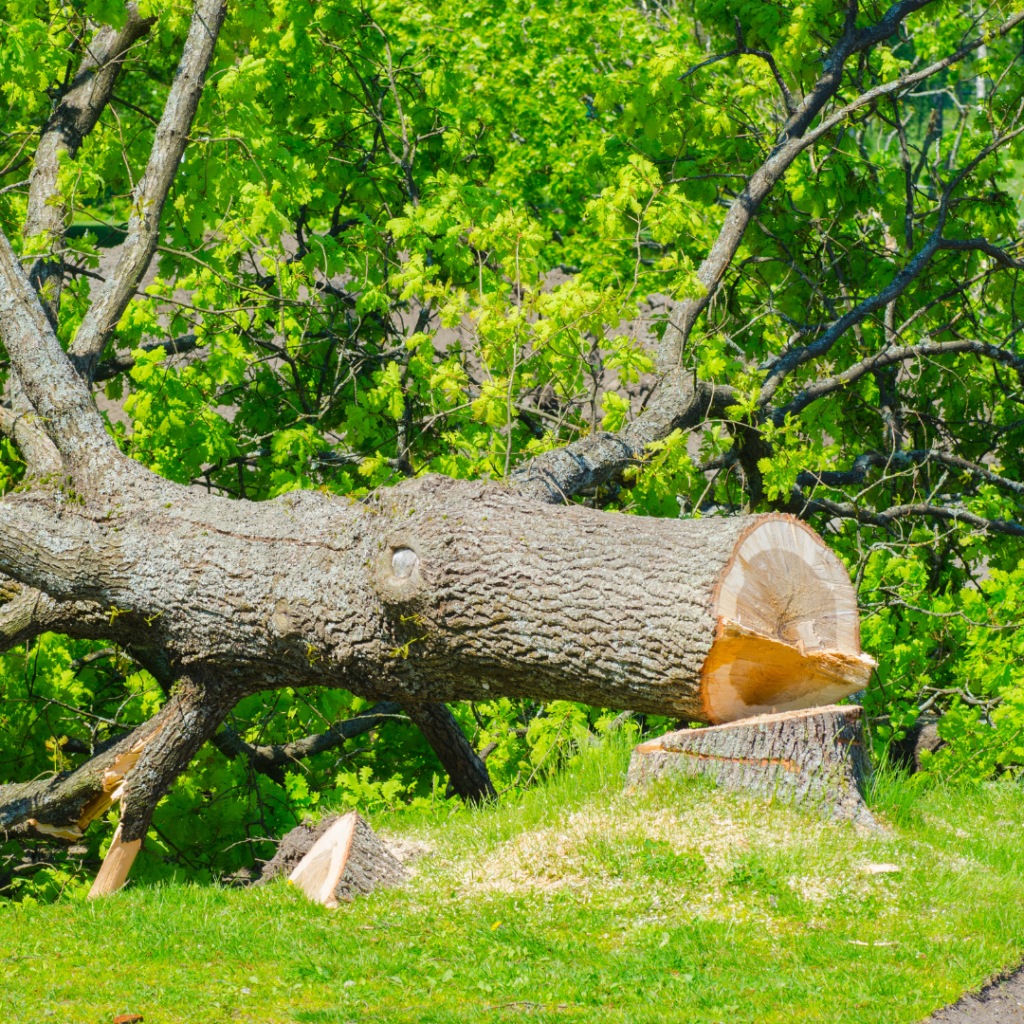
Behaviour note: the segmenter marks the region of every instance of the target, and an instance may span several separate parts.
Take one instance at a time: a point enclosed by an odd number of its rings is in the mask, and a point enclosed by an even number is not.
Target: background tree
[[[162,9],[89,3],[8,7],[0,45],[3,94],[0,218],[5,234],[0,480],[6,491],[0,544],[3,707],[0,734],[12,782],[84,763],[182,694],[180,650],[139,642],[155,609],[114,604],[84,554],[103,545],[83,533],[77,567],[52,561],[80,499],[91,517],[197,503],[203,493],[260,502],[299,490],[360,498],[424,473],[505,481],[523,497],[659,517],[727,516],[744,510],[785,510],[811,522],[848,564],[862,603],[865,646],[881,661],[867,699],[883,741],[924,711],[942,710],[945,768],[984,774],[1024,759],[1024,696],[1019,649],[1022,399],[1017,247],[1021,116],[1020,13],[916,0],[890,6],[699,4],[688,9],[614,4],[279,4]],[[351,801],[434,796],[429,745],[393,702],[318,683],[314,649],[303,672],[268,680],[268,693],[226,693],[217,711],[230,716],[156,812],[148,872],[238,866],[245,848],[219,852],[239,837],[263,838],[334,786]],[[617,710],[480,695],[454,712],[501,788],[558,759],[546,752]],[[435,703],[435,748],[458,740],[443,704]],[[95,393],[108,429],[99,429],[88,394]],[[72,376],[48,337],[69,352]],[[190,606],[197,624],[216,610]]]

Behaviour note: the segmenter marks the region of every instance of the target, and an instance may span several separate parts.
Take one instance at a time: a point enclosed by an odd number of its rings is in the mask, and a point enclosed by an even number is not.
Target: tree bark
[[[409,703],[404,705],[404,709],[411,719],[420,729],[448,773],[451,790],[466,802],[477,803],[496,796],[485,762],[474,750],[447,706],[437,703]]]
[[[143,836],[156,800],[243,695],[274,687],[341,686],[373,701],[399,701],[432,742],[463,795],[475,800],[493,791],[483,765],[442,703],[504,695],[543,699],[562,698],[710,723],[808,707],[862,689],[872,663],[860,651],[855,595],[842,567],[810,529],[783,516],[668,521],[559,506],[582,488],[606,482],[642,459],[652,443],[713,416],[725,417],[738,398],[731,389],[686,377],[680,359],[690,331],[729,267],[751,219],[782,173],[824,128],[809,128],[840,87],[849,56],[886,37],[928,0],[900,0],[875,24],[857,29],[855,4],[815,83],[734,205],[698,275],[707,292],[679,306],[660,349],[661,384],[641,418],[616,435],[598,434],[539,457],[511,477],[508,487],[425,476],[358,503],[303,491],[259,506],[203,496],[160,479],[117,450],[95,408],[89,386],[106,344],[155,252],[161,211],[185,149],[225,11],[224,0],[199,0],[144,175],[136,186],[128,234],[117,268],[87,312],[67,357],[53,330],[51,295],[37,274],[38,295],[0,232],[0,330],[27,407],[2,414],[0,425],[61,475],[60,485],[0,499],[0,585],[22,587],[0,610],[0,649],[59,623],[69,635],[115,639],[153,667],[165,688],[180,680],[159,715],[69,776],[0,788],[0,826],[73,834],[116,798],[123,802],[121,840],[129,845]],[[84,63],[38,153],[27,236],[61,229],[55,203],[57,148],[72,153],[110,95],[122,55],[148,28],[132,13],[121,36],[103,29],[94,41],[95,64]]]
[[[315,824],[305,821],[282,838],[274,858],[265,866],[257,885],[263,885],[281,876],[286,876],[317,902],[336,908],[340,901],[349,902],[357,895],[367,895],[376,889],[394,887],[406,881],[407,874],[401,862],[388,850],[363,818],[353,811],[343,816],[325,818]]]
[[[139,766],[142,807],[152,801],[243,695],[267,688],[319,685],[346,688],[370,700],[398,699],[410,712],[418,704],[509,695],[547,700],[561,697],[704,722],[721,722],[765,711],[805,707],[861,689],[873,663],[860,654],[855,596],[844,569],[813,531],[790,517],[777,515],[689,520],[651,519],[531,502],[496,486],[425,476],[358,503],[300,491],[261,505],[227,501],[178,488],[177,501],[90,519],[77,512],[46,520],[36,504],[20,496],[0,501],[0,573],[111,610],[125,647],[166,651],[177,674],[204,680],[179,699],[175,750],[164,735]],[[56,783],[34,783],[35,800],[20,805],[9,786],[0,792],[0,823],[9,826],[33,817],[55,825],[78,821],[78,808],[42,795]],[[124,836],[133,840],[143,818],[128,799]],[[79,771],[96,781],[91,761]]]
[[[820,812],[826,816],[874,827],[875,821],[863,798],[870,776],[870,764],[865,748],[858,705],[822,707],[757,717],[722,726],[676,731],[635,747],[628,773],[628,785],[637,786],[659,778],[705,776],[727,789],[750,791],[777,801]]]

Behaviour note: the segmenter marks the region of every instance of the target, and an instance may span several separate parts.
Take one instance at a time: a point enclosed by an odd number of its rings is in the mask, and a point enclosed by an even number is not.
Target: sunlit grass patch
[[[1024,956],[1024,793],[1002,784],[911,792],[896,776],[880,778],[873,800],[885,828],[873,831],[821,820],[694,782],[668,782],[634,793],[623,792],[626,742],[589,752],[549,783],[504,803],[439,819],[385,817],[375,823],[410,848],[423,851],[411,884],[329,912],[282,884],[259,890],[226,890],[208,886],[138,887],[97,903],[7,907],[0,912],[0,1022],[101,1022],[125,1010],[144,1013],[148,1024],[233,1020],[306,1024],[337,1021],[486,1022],[506,1020],[763,1024],[795,1020],[909,1024]]]

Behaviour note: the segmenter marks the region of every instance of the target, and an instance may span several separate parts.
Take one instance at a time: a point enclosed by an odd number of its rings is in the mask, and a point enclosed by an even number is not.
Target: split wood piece
[[[876,663],[861,651],[857,597],[845,567],[814,531],[790,515],[777,515],[757,519],[736,540],[712,595],[712,613],[716,622],[715,638],[701,671],[702,719],[716,724],[832,703],[864,688]]]
[[[82,834],[87,826],[102,815],[122,797],[128,772],[135,767],[144,749],[160,730],[158,729],[115,759],[111,767],[105,770],[102,777],[103,789],[83,810],[77,826],[78,834]],[[90,899],[117,892],[124,884],[141,846],[141,839],[126,843],[121,842],[121,826],[119,822],[110,847],[89,894]]]
[[[354,811],[340,817],[327,818],[318,823],[303,822],[283,838],[273,859],[267,864],[257,885],[262,885],[279,876],[286,875],[312,899],[329,907],[337,907],[340,901],[349,901],[357,895],[367,895],[378,888],[388,888],[403,884],[407,876],[402,864],[390,853],[365,820]]]
[[[302,860],[289,877],[289,883],[298,886],[312,901],[328,906],[338,906],[335,892],[348,860],[354,836],[357,813],[353,811],[339,818],[315,844]]]
[[[114,893],[122,887],[141,846],[141,839],[126,843],[121,841],[121,828],[119,823],[116,830],[110,847],[89,894],[90,899]]]
[[[157,728],[150,734],[116,757],[110,766],[104,770],[100,781],[101,790],[82,807],[76,824],[53,825],[30,818],[25,822],[38,834],[74,842],[82,838],[86,829],[91,822],[99,818],[120,799],[123,793],[127,773],[135,766],[147,744],[156,736],[161,729]]]
[[[864,788],[870,776],[870,765],[864,748],[860,706],[825,707],[761,716],[726,725],[676,731],[635,747],[629,767],[628,784],[636,786],[661,777],[703,775],[727,789],[750,791],[786,803],[818,811],[826,816],[869,826],[877,824],[864,801]]]

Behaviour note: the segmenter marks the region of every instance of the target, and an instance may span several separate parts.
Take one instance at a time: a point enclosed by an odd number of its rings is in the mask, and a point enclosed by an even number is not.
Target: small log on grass
[[[353,810],[344,816],[325,818],[316,825],[304,821],[282,839],[276,855],[266,866],[258,884],[264,884],[281,875],[287,875],[290,883],[302,889],[311,900],[332,908],[359,895],[367,895],[378,888],[389,888],[402,884],[407,877],[404,867],[384,845],[368,823]]]
[[[676,731],[635,747],[628,772],[628,784],[635,786],[659,777],[704,775],[727,789],[752,791],[778,801],[818,811],[829,817],[871,826],[876,823],[863,798],[871,767],[864,748],[860,706],[830,706],[755,717],[719,726]]]

